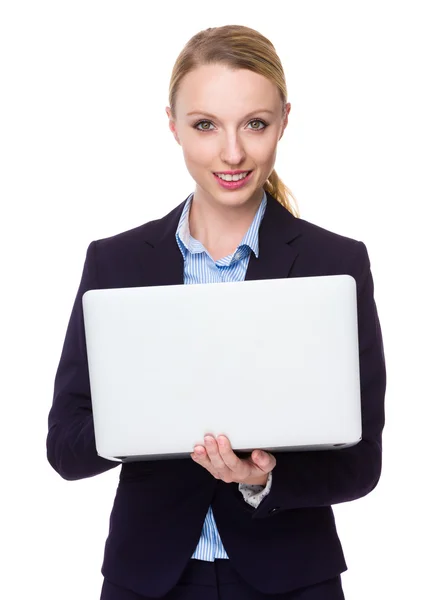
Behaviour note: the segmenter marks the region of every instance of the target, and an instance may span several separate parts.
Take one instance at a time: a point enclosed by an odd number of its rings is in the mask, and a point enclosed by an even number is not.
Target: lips
[[[236,181],[227,181],[223,179],[214,173],[213,174],[218,184],[223,188],[227,190],[234,190],[239,189],[247,185],[251,180],[253,171],[249,171],[245,176],[240,179]]]

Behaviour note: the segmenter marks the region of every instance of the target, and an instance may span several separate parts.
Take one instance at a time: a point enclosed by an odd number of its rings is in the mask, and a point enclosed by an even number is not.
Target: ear
[[[166,107],[166,112],[169,119],[169,127],[179,145],[181,145],[181,143],[177,133],[175,120],[172,118],[171,111],[170,107]]]
[[[281,132],[279,139],[279,141],[282,137],[285,129],[288,123],[288,116],[290,112],[291,108],[291,104],[289,103],[287,103],[285,109],[285,116],[283,120]]]

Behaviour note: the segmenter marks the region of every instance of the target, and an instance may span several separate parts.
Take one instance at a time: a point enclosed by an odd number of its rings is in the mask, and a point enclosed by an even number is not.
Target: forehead
[[[187,74],[181,81],[177,96],[177,112],[183,115],[190,111],[198,110],[207,111],[221,115],[236,112],[242,113],[261,108],[267,108],[278,111],[281,101],[277,86],[267,78],[261,75],[245,69],[238,69],[234,70],[224,65],[205,65],[197,68]]]

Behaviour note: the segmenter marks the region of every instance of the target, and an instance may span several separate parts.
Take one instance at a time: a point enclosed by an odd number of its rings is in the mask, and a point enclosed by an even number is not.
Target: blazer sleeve
[[[75,480],[90,477],[106,471],[122,463],[105,459],[97,454],[94,432],[85,336],[82,300],[83,293],[88,290],[98,288],[96,257],[96,242],[91,242],[88,247],[80,283],[69,321],[59,364],[55,377],[53,401],[48,417],[47,458],[52,467],[66,480]]]
[[[269,494],[252,513],[252,518],[264,518],[282,511],[300,508],[322,507],[354,500],[364,496],[374,489],[380,479],[382,459],[382,432],[385,420],[384,401],[386,386],[386,370],[382,334],[374,297],[374,287],[369,258],[365,243],[357,241],[353,265],[357,287],[358,324],[362,425],[362,440],[353,447],[336,450],[274,453],[277,461],[273,474],[273,483]]]

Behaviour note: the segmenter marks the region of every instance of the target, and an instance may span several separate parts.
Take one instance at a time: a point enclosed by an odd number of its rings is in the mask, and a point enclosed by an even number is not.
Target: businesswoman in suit
[[[183,151],[185,163],[196,184],[195,191],[164,217],[89,245],[56,376],[47,441],[48,461],[64,479],[73,480],[99,475],[119,464],[96,455],[81,299],[87,289],[217,282],[350,273],[357,282],[363,437],[356,446],[336,451],[266,453],[256,449],[249,458],[238,458],[225,437],[206,436],[187,459],[122,463],[104,556],[102,600],[138,600],[156,598],[171,600],[342,600],[341,573],[347,569],[331,505],[360,498],[373,490],[380,477],[386,377],[383,345],[368,254],[364,243],[332,232],[301,219],[288,191],[274,169],[277,146],[287,125],[290,110],[282,66],[271,42],[255,30],[240,25],[206,29],[191,38],[177,59],[171,76],[168,115],[170,129]],[[254,427],[254,399],[244,399],[250,403]]]

